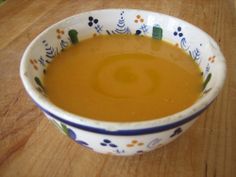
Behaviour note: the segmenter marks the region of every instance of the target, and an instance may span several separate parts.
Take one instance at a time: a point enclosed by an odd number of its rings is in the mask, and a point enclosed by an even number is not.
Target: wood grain
[[[8,0],[0,6],[0,103],[0,177],[52,177],[56,176],[71,177],[79,176],[84,177],[160,177],[234,177],[236,173],[236,118],[236,57],[236,35],[236,0],[193,0],[165,1],[157,0],[135,1],[119,0],[115,1],[105,0],[98,1],[92,0],[85,1],[81,0],[52,0],[48,1],[42,0],[24,0],[20,1],[14,0]],[[130,157],[117,157],[97,154],[81,147],[59,133],[55,127],[49,123],[31,101],[24,90],[19,77],[19,65],[21,57],[26,47],[35,36],[47,27],[59,20],[77,13],[101,8],[135,8],[156,11],[176,16],[197,25],[212,36],[219,44],[226,58],[228,70],[226,83],[223,90],[214,103],[186,133],[174,142],[162,148],[143,155]]]

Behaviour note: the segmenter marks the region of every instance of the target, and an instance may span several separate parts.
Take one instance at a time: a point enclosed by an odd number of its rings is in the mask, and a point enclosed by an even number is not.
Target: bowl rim
[[[31,98],[35,103],[43,112],[52,117],[64,123],[84,130],[93,132],[97,133],[117,135],[125,135],[127,134],[132,135],[149,133],[153,132],[164,131],[181,125],[194,119],[210,105],[216,97],[223,86],[226,75],[226,66],[225,59],[218,45],[211,36],[196,26],[176,17],[157,12],[137,9],[125,9],[127,8],[116,9],[102,9],[89,11],[81,13],[63,19],[58,22],[53,24],[48,27],[35,37],[27,47],[21,59],[20,68],[20,76],[24,86],[27,92]],[[31,84],[29,79],[27,77],[27,63],[31,49],[37,41],[41,39],[41,37],[52,29],[61,24],[67,21],[82,15],[86,15],[103,12],[119,12],[121,11],[129,11],[147,13],[153,15],[160,15],[165,18],[171,18],[194,28],[205,35],[208,39],[218,59],[216,67],[220,71],[216,73],[217,77],[217,81],[214,88],[207,94],[203,97],[197,100],[194,104],[187,108],[177,113],[160,118],[150,120],[133,122],[121,122],[103,121],[81,116],[70,113],[58,107],[48,100],[43,97]]]

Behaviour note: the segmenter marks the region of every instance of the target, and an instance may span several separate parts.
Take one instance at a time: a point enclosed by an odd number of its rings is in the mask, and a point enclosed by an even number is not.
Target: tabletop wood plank
[[[231,0],[181,0],[177,1],[165,0],[128,1],[120,0],[115,1],[105,0],[98,1],[92,0],[85,1],[81,0],[52,0],[48,1],[38,0],[33,1],[27,0],[8,0],[0,6],[0,129],[0,177],[52,177],[56,176],[71,177],[122,177],[191,177],[234,177],[236,173],[236,118],[236,57],[236,34],[236,0]],[[59,132],[43,115],[31,101],[24,90],[19,77],[19,65],[21,57],[26,47],[34,37],[50,25],[64,18],[81,12],[104,8],[133,8],[149,10],[160,12],[178,17],[198,26],[209,34],[218,42],[227,61],[227,78],[223,90],[208,110],[202,114],[200,119],[184,134],[172,143],[159,149],[143,155],[128,157],[120,157],[97,154],[81,147]]]

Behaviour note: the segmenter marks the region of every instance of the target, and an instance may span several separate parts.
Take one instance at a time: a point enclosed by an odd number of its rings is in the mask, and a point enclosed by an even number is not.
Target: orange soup
[[[69,112],[82,116],[98,120],[122,122],[139,121],[149,120],[159,118],[170,115],[183,110],[191,105],[200,97],[202,88],[203,81],[199,67],[188,55],[179,48],[166,42],[150,38],[131,35],[116,35],[106,36],[101,35],[90,39],[85,40],[74,46],[64,51],[55,58],[49,66],[44,77],[44,83],[48,97],[57,106]]]

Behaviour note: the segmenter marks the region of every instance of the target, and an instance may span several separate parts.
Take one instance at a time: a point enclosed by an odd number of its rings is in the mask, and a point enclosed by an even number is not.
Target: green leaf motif
[[[205,89],[210,80],[212,76],[212,74],[210,72],[207,76],[207,77],[204,82],[203,85],[203,91]]]
[[[162,28],[161,28],[158,26],[153,26],[153,30],[152,35],[153,38],[158,40],[162,40],[163,32]]]
[[[67,126],[61,123],[62,129],[65,134],[68,135],[68,128],[66,127]]]
[[[61,126],[59,126],[61,125],[57,123],[54,119],[50,119],[53,124],[61,131],[64,133],[64,131],[63,131]]]
[[[68,34],[71,40],[72,44],[77,44],[79,42],[77,34],[79,33],[74,29],[71,30],[69,30]]]
[[[37,85],[40,86],[44,91],[44,87],[41,82],[39,78],[37,77],[34,78],[34,79]]]

